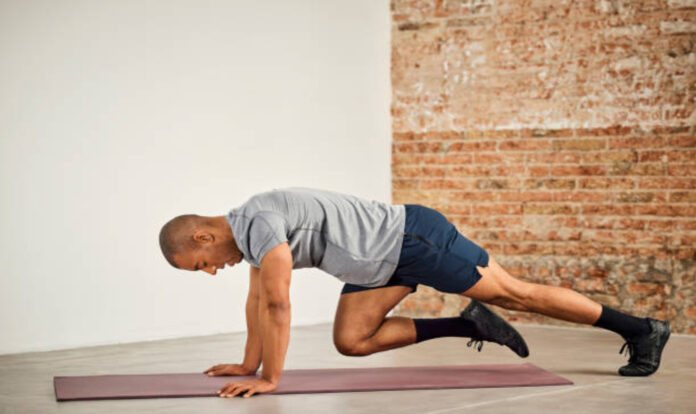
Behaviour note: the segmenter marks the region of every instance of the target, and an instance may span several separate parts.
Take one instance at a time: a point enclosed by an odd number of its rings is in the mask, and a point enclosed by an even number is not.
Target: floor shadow
[[[595,369],[574,369],[576,370],[554,371],[557,375],[572,375],[577,374],[588,375],[616,377],[621,377],[616,371],[612,371]]]

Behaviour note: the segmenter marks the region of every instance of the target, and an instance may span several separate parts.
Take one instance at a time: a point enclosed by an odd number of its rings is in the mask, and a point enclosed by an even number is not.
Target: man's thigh
[[[413,291],[411,286],[389,286],[342,294],[339,300],[334,323],[334,341],[348,342],[358,341],[368,338],[374,334],[382,323],[388,312],[392,309],[406,296]]]

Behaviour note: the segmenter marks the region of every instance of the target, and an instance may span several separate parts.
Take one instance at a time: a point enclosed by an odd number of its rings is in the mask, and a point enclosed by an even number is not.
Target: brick
[[[548,244],[536,243],[515,243],[513,244],[505,244],[503,248],[503,254],[508,255],[517,255],[521,254],[534,255],[549,255],[553,254],[553,245]]]
[[[580,137],[603,136],[607,136],[628,135],[631,131],[630,127],[615,125],[617,126],[607,127],[592,128],[584,129],[580,129],[576,131],[576,136]]]
[[[546,176],[550,175],[551,169],[550,167],[546,166],[537,166],[531,165],[527,167],[528,175],[531,176]]]
[[[441,153],[439,154],[424,154],[422,157],[423,163],[427,164],[446,165],[455,165],[468,164],[472,163],[473,159],[473,154],[451,153]]]
[[[607,173],[609,175],[624,175],[647,176],[663,176],[666,172],[666,167],[661,163],[640,163],[620,162],[616,162],[609,167]]]
[[[499,192],[473,191],[454,191],[449,194],[449,199],[454,202],[455,201],[498,201]]]
[[[469,180],[449,179],[420,179],[420,188],[426,190],[436,189],[459,190],[470,190],[475,189],[473,182]]]
[[[444,176],[446,171],[445,167],[423,166],[393,166],[392,171],[395,177],[411,178],[414,177],[440,177]]]
[[[667,166],[667,174],[671,176],[696,176],[696,163],[688,163],[686,164],[671,164]]]
[[[578,178],[578,188],[585,189],[630,189],[635,188],[635,179],[631,178],[615,178],[593,177],[588,178]]]
[[[487,207],[486,213],[491,215],[478,214],[471,216],[452,216],[448,218],[459,230],[462,234],[468,234],[468,228],[484,228],[488,229],[493,228],[504,228],[512,226],[519,226],[521,223],[521,217],[515,216],[510,217],[504,216],[497,216],[497,214],[507,214],[508,210],[501,213],[491,213]],[[498,205],[492,205],[491,208],[499,210]],[[518,205],[517,209],[519,209],[521,214],[521,209]]]
[[[569,128],[565,129],[523,129],[519,131],[519,136],[523,138],[537,138],[544,137],[542,138],[563,137],[571,137],[575,135],[575,130]]]
[[[676,216],[687,217],[696,217],[696,206],[686,205],[687,206],[679,205],[635,205],[635,213],[641,215],[649,215],[668,216],[672,217]]]
[[[445,149],[445,145],[441,142],[422,142],[399,142],[393,144],[394,151],[399,152],[410,153],[443,152]]]
[[[472,142],[466,141],[468,142],[455,142],[450,144],[448,150],[451,151],[495,151],[497,143],[494,141],[476,141]]]
[[[638,188],[670,189],[696,189],[696,178],[676,178],[666,177],[656,178],[644,177],[638,179]]]
[[[453,131],[429,131],[420,135],[421,139],[428,140],[442,141],[461,140],[465,138],[465,134],[461,132]]]
[[[463,204],[452,202],[448,202],[446,209],[439,210],[448,216],[463,215],[468,215],[472,213],[472,209],[470,204]]]
[[[500,129],[496,130],[469,130],[465,132],[466,138],[469,139],[506,139],[515,138],[519,137],[519,130],[509,129]]]
[[[696,203],[696,191],[683,191],[679,192],[674,192],[670,194],[669,199],[670,202],[681,202]]]
[[[696,8],[696,0],[667,0],[668,6],[672,8]]]
[[[571,205],[567,204],[528,204],[524,206],[524,214],[578,214],[580,210],[578,206]]]
[[[678,136],[674,137],[670,137],[668,145],[671,147],[673,147],[696,148],[696,136]]]
[[[458,165],[454,166],[447,167],[447,177],[469,177],[482,176],[486,177],[488,176],[495,175],[496,171],[496,167],[491,165]]]
[[[689,21],[665,21],[660,23],[660,32],[666,34],[692,33],[696,33],[696,23]]]
[[[520,181],[515,179],[480,179],[475,181],[475,187],[479,189],[516,189],[520,188]]]
[[[393,179],[392,182],[392,188],[397,189],[416,189],[418,188],[421,181],[420,179]]]
[[[553,146],[553,150],[559,151],[562,150],[580,150],[584,151],[604,149],[607,144],[605,139],[573,139],[569,140],[555,140],[552,142]]]
[[[556,176],[586,175],[603,175],[607,174],[608,167],[603,165],[575,165],[571,166],[555,166],[551,167],[551,175]]]
[[[416,134],[412,132],[403,132],[401,133],[393,133],[392,137],[394,141],[411,141],[416,140],[421,138]]]
[[[593,214],[606,215],[632,215],[634,211],[634,207],[632,205],[592,204],[584,204],[581,208],[581,214],[589,215]]]
[[[476,163],[483,164],[520,163],[524,162],[524,153],[506,152],[508,153],[478,153],[474,154],[474,162]]]
[[[523,165],[511,165],[513,166],[498,165],[495,169],[495,174],[499,176],[509,176],[522,175],[526,173],[527,168]]]
[[[577,280],[576,283],[575,288],[580,291],[587,292],[595,292],[600,293],[607,292],[609,287],[613,287],[613,285],[607,285],[603,280],[599,279],[586,279],[584,280]],[[615,293],[615,287],[613,292],[610,293]]]
[[[641,151],[636,151],[637,159],[632,161],[634,162],[638,161],[639,162],[668,162],[668,152],[664,150],[643,150]],[[625,161],[631,161],[630,159]]]
[[[643,137],[608,138],[608,149],[629,148],[633,149],[642,148],[661,148],[666,146],[667,141],[664,137],[658,136],[647,136]]]
[[[685,133],[694,132],[693,126],[680,126],[658,125],[654,125],[649,131],[650,133],[655,134],[681,134]],[[667,38],[670,39],[672,38]]]
[[[507,192],[499,192],[498,197],[499,201],[506,202],[516,202],[539,201],[552,201],[553,197],[553,194],[549,192],[537,191],[539,192],[526,191],[522,192],[512,191]]]
[[[523,185],[525,189],[535,189],[539,188],[556,189],[574,189],[576,185],[575,179],[528,179],[524,181]]]
[[[541,152],[537,153],[531,153],[527,154],[526,159],[526,163],[549,163],[547,164],[559,163],[568,164],[577,163],[581,161],[583,155],[578,153],[568,152],[558,152],[548,153]]]
[[[498,204],[492,205],[489,204],[485,205],[481,205],[479,209],[478,206],[475,210],[476,214],[481,215],[489,215],[512,214],[522,214],[522,206],[519,204]]]
[[[546,150],[551,149],[551,142],[544,140],[510,140],[508,141],[502,141],[498,143],[498,150],[505,151],[505,150],[526,151]]]
[[[652,192],[624,192],[615,194],[614,201],[620,203],[641,203],[658,202],[662,202],[666,201],[666,194],[662,193]]]
[[[659,294],[663,294],[665,289],[663,285],[654,283],[629,283],[628,288],[629,292],[636,294],[649,295]]]
[[[449,200],[447,198],[445,193],[437,190],[398,190],[392,189],[392,203],[396,204],[411,203],[418,203],[426,205],[436,209],[440,210],[439,204],[446,204]]]
[[[666,152],[666,161],[673,163],[683,163],[692,161],[696,160],[696,150],[670,150]]]
[[[638,162],[638,153],[633,150],[623,151],[605,151],[589,152],[581,154],[581,163],[621,162]]]
[[[677,225],[675,220],[646,220],[646,229],[653,231],[660,231],[669,230],[671,231],[675,229]]]
[[[580,191],[572,192],[564,191],[562,192],[554,192],[552,200],[555,202],[563,201],[568,202],[609,202],[613,201],[614,197],[613,193],[601,192]]]

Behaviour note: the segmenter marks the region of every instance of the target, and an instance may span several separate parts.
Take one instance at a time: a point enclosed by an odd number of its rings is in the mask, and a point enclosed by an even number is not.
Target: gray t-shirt
[[[267,191],[253,196],[240,206],[231,210],[226,218],[245,261],[259,268],[264,254],[282,242],[288,242],[293,258],[293,269],[312,267],[317,267],[347,283],[371,287],[385,285],[397,267],[403,240],[406,213],[404,204],[394,205],[327,190],[303,187],[291,187]]]

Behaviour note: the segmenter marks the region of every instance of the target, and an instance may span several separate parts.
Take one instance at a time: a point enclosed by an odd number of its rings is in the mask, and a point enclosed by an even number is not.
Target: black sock
[[[416,343],[435,338],[451,336],[462,337],[472,337],[477,331],[475,322],[461,317],[450,317],[448,318],[413,319],[416,329],[417,338]]]
[[[598,320],[592,325],[610,330],[617,333],[625,338],[629,338],[645,334],[649,334],[652,330],[647,318],[638,318],[615,310],[602,304],[602,312]]]

